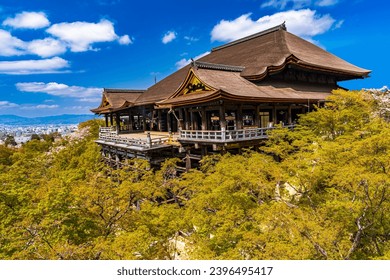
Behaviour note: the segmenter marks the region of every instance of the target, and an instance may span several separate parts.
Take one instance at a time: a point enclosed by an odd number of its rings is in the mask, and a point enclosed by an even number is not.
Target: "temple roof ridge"
[[[198,61],[194,61],[191,63],[192,67],[203,69],[218,70],[236,72],[242,72],[245,68],[246,67],[238,66],[223,64],[219,64],[206,62]]]
[[[211,50],[212,52],[232,46],[249,40],[268,34],[276,31],[283,30],[287,31],[287,29],[284,21],[282,24],[275,26],[270,28],[251,35],[241,38],[220,46],[216,47]]]
[[[103,88],[104,92],[109,93],[141,93],[147,91],[144,89],[126,89],[110,88]]]

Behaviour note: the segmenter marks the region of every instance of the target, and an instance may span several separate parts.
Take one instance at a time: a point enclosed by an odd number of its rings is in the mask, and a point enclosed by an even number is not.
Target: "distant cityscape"
[[[95,115],[68,115],[52,116],[36,118],[27,118],[11,115],[0,115],[0,145],[3,144],[7,137],[12,136],[17,144],[20,145],[30,140],[33,135],[45,135],[53,133],[57,133],[63,136],[65,136],[73,132],[77,131],[79,123],[95,118]]]
[[[76,131],[78,128],[78,124],[69,124],[63,125],[59,124],[57,125],[53,124],[47,125],[28,125],[24,126],[18,125],[0,125],[0,144],[4,144],[4,140],[5,140],[7,136],[13,136],[17,144],[21,144],[31,140],[31,136],[35,134],[38,135],[48,134],[55,133],[59,133],[62,137]]]

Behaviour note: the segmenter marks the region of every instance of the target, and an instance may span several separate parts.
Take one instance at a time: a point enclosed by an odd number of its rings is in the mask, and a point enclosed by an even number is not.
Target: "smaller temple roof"
[[[112,112],[119,110],[124,108],[133,106],[138,97],[146,91],[144,90],[139,90],[117,89],[104,89],[101,103],[98,108],[92,109],[90,110],[97,114]]]

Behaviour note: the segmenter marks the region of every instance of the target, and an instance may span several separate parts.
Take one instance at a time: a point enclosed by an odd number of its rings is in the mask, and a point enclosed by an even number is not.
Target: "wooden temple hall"
[[[90,111],[105,117],[105,127],[101,128],[98,142],[102,147],[102,151],[106,159],[119,165],[127,158],[139,157],[148,159],[152,163],[157,164],[168,157],[182,156],[187,169],[204,155],[217,152],[236,151],[243,147],[250,147],[258,145],[267,137],[267,130],[272,129],[276,124],[292,127],[300,114],[310,111],[314,105],[321,105],[332,90],[338,88],[337,82],[368,77],[370,71],[360,68],[345,61],[311,43],[288,32],[283,24],[212,49],[210,53],[186,66],[145,90],[105,89],[100,106]]]

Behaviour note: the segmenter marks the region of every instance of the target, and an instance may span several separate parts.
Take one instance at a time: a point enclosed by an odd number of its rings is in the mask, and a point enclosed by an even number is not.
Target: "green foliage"
[[[16,146],[17,144],[15,140],[14,136],[10,135],[7,135],[6,139],[4,141],[5,146]]]
[[[199,169],[180,175],[176,172],[177,159],[167,160],[158,171],[153,171],[147,162],[142,160],[129,160],[127,168],[112,170],[101,161],[99,146],[93,143],[102,122],[95,120],[79,125],[82,137],[53,142],[51,138],[30,141],[18,149],[0,146],[0,258],[7,259],[269,259],[390,259],[389,235],[390,229],[389,179],[390,161],[390,126],[377,112],[377,105],[366,92],[347,92],[339,90],[330,97],[327,105],[301,117],[299,124],[293,131],[280,127],[272,131],[261,152],[246,151],[240,155],[216,155],[203,158]]]

